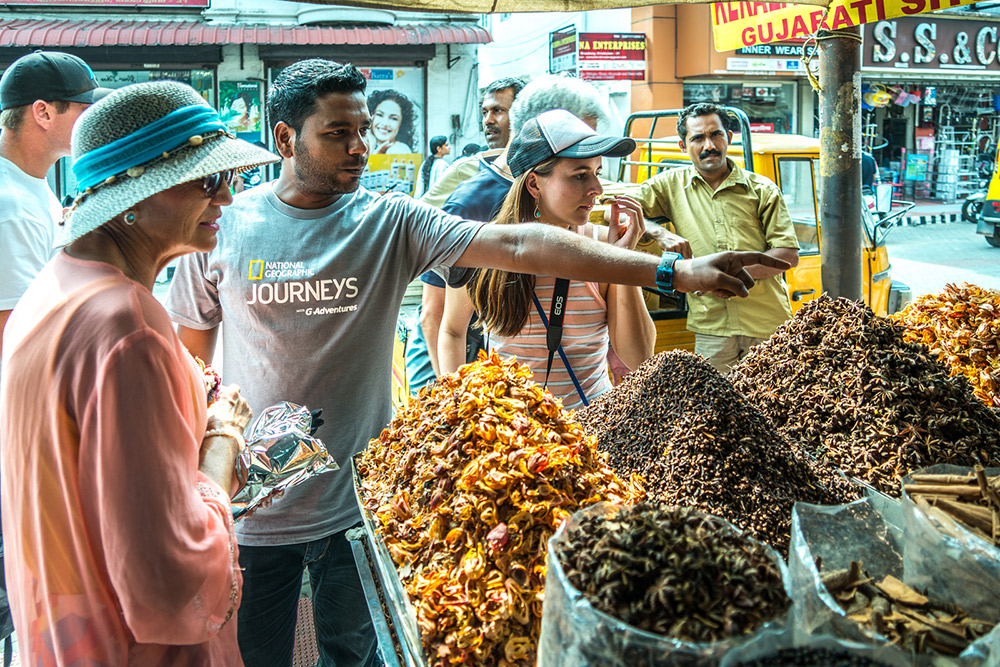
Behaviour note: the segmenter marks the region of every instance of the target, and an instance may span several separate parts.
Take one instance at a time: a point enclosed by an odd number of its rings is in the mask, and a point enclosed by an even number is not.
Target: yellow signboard
[[[822,28],[836,29],[905,16],[910,16],[947,8],[973,4],[976,0],[831,0],[828,8],[786,3],[748,2],[732,2],[712,3],[713,32],[715,49],[722,52],[778,41],[802,39]]]

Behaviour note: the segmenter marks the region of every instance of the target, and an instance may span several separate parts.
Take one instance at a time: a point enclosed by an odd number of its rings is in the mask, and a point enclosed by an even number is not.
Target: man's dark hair
[[[731,131],[732,121],[728,113],[722,106],[712,103],[698,103],[687,106],[683,109],[678,117],[677,126],[677,132],[681,141],[685,141],[687,134],[687,121],[691,118],[712,115],[717,115],[724,131]]]
[[[330,93],[345,93],[366,92],[367,81],[360,71],[350,63],[342,64],[328,60],[315,58],[297,62],[283,69],[274,80],[267,97],[267,117],[269,126],[272,131],[279,121],[283,121],[297,133],[301,132],[304,120],[315,111],[317,98]]]
[[[526,85],[522,79],[514,77],[506,77],[494,81],[487,85],[483,92],[483,101],[486,94],[493,94],[507,89],[511,89],[515,98]]]

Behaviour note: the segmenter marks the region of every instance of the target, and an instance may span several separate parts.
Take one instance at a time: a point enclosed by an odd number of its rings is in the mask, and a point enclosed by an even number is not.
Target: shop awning
[[[385,26],[284,26],[206,23],[190,21],[172,21],[168,22],[101,20],[84,21],[19,19],[0,21],[0,47],[85,47],[118,46],[180,46],[244,44],[301,45],[383,45],[390,46],[411,45],[489,43],[493,39],[487,30],[475,24],[408,24]]]

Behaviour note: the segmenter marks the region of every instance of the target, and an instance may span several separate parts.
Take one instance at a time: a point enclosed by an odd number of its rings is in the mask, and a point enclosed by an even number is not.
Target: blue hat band
[[[103,182],[108,178],[122,173],[130,168],[145,164],[188,143],[189,137],[226,129],[218,113],[212,108],[201,105],[190,105],[176,110],[130,134],[82,155],[74,161],[72,168],[80,190],[91,188]]]

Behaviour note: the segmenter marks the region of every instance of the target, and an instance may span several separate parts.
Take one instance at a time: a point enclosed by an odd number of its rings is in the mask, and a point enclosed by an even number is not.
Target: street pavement
[[[892,279],[904,282],[912,289],[914,298],[923,294],[940,292],[947,283],[967,282],[986,288],[1000,290],[1000,248],[989,247],[984,236],[975,233],[975,225],[960,221],[943,224],[932,224],[894,227],[889,234],[886,244],[892,268]]]

